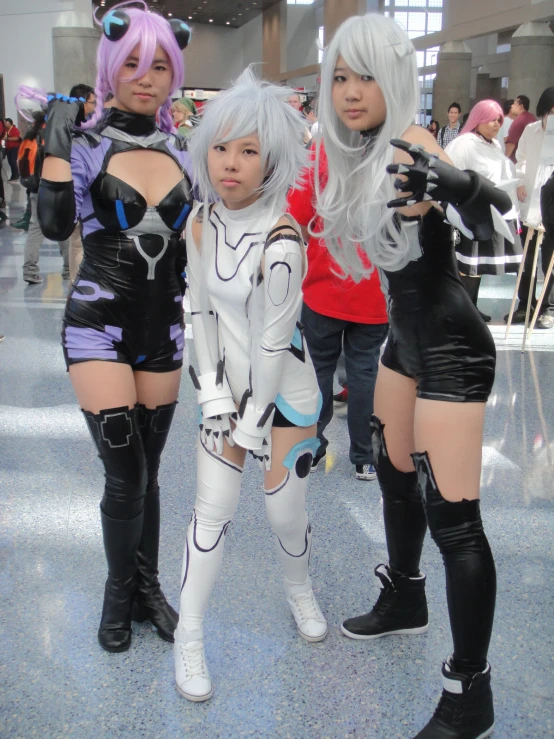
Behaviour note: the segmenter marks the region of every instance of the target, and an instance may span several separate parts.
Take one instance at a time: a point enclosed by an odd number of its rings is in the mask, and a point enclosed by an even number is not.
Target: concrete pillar
[[[436,76],[433,87],[433,118],[439,121],[442,126],[448,122],[447,114],[449,106],[452,102],[458,102],[462,109],[462,115],[469,111],[470,104],[471,64],[472,54],[470,48],[463,42],[448,42],[442,46],[438,54]]]
[[[521,94],[529,96],[531,103],[530,111],[534,113],[539,98],[544,89],[554,84],[554,36],[547,23],[539,22],[532,22],[521,25],[514,33],[511,40],[508,97],[515,98]]]
[[[287,71],[286,67],[287,59],[287,3],[279,2],[263,10],[262,21],[262,74],[264,78],[269,79],[273,76]]]
[[[483,69],[477,73],[475,102],[487,99],[492,99],[498,101],[501,99],[501,78],[491,78],[490,73]]]
[[[328,45],[336,29],[348,18],[355,15],[362,15],[368,12],[368,0],[325,0],[324,7],[324,44]]]
[[[100,29],[83,27],[57,27],[52,29],[54,73],[54,84],[56,92],[67,94],[72,86],[79,83],[83,83],[94,87],[96,76],[96,53],[101,34]]]

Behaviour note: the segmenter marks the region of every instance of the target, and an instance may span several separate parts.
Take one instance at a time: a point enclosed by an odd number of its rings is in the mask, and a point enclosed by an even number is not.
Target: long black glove
[[[45,132],[45,143],[44,148],[45,156],[54,156],[70,162],[71,158],[72,135],[76,121],[82,111],[84,100],[56,94],[48,97],[47,120]]]
[[[542,221],[547,235],[552,239],[554,238],[554,172],[549,179],[541,189],[540,202]]]
[[[494,207],[502,214],[507,213],[512,207],[511,199],[506,193],[496,188],[492,182],[471,170],[460,170],[439,159],[436,155],[428,153],[420,146],[397,139],[392,139],[391,144],[409,154],[414,161],[414,165],[404,164],[387,165],[387,173],[392,174],[401,174],[407,177],[406,181],[396,180],[394,184],[397,190],[412,194],[388,202],[386,206],[395,208],[414,205],[419,202],[432,200],[451,204],[459,214],[467,227],[474,235],[475,240],[488,240],[495,231],[490,206]]]

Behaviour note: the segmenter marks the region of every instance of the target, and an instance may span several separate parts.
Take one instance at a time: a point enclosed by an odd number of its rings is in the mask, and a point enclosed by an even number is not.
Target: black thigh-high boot
[[[428,455],[424,453],[413,455],[431,535],[442,555],[446,574],[446,591],[454,648],[453,656],[443,664],[443,695],[434,716],[426,727],[416,736],[420,739],[475,739],[489,736],[494,726],[494,712],[487,654],[492,631],[496,594],[496,573],[493,557],[482,525],[479,500],[463,500],[459,502],[449,502],[443,498],[437,485]]]
[[[173,642],[178,620],[178,614],[166,600],[158,580],[158,562],[160,523],[160,501],[158,479],[158,472],[161,455],[167,439],[177,402],[150,409],[139,403],[141,433],[146,457],[148,483],[144,505],[144,517],[142,533],[138,551],[138,583],[132,615],[133,620],[141,622],[148,620],[155,626],[160,637],[166,641]]]
[[[345,621],[341,627],[344,634],[352,638],[370,639],[393,634],[422,634],[428,629],[428,613],[425,592],[425,577],[419,570],[420,558],[427,525],[416,472],[403,473],[394,467],[388,454],[384,434],[384,426],[374,414],[371,419],[372,440],[375,465],[383,499],[384,521],[389,559],[388,567],[382,564],[375,569],[376,576],[381,580],[382,588],[379,598],[371,612]]]
[[[131,409],[124,407],[103,410],[96,414],[84,410],[84,416],[105,468],[105,490],[101,505],[101,519],[108,570],[101,621],[98,633],[99,644],[108,651],[116,652],[128,650],[131,642],[131,610],[137,586],[137,553],[143,525],[143,503],[146,490],[146,463],[143,444],[138,425],[138,412],[136,407]]]

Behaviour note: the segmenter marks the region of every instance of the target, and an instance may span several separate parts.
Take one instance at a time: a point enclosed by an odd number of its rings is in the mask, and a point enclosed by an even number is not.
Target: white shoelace
[[[321,616],[313,591],[311,590],[308,592],[299,594],[292,596],[292,599],[299,612],[301,621],[305,621],[309,619],[321,620]]]
[[[201,642],[189,644],[179,644],[181,658],[183,661],[187,675],[187,679],[197,675],[203,677],[209,678],[205,661],[204,656],[203,646]]]

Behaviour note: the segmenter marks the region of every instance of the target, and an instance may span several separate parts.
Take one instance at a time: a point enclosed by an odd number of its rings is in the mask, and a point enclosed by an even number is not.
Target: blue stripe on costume
[[[121,228],[124,230],[128,229],[129,227],[125,214],[124,203],[120,200],[116,200],[115,203],[118,220]]]
[[[314,458],[320,446],[320,440],[316,437],[311,437],[294,445],[287,454],[283,461],[283,466],[290,470],[294,465],[301,452],[310,450]]]
[[[172,229],[178,229],[182,224],[184,220],[188,214],[190,212],[191,208],[190,204],[186,203],[183,207],[179,216],[173,225]]]
[[[303,427],[307,427],[312,425],[318,421],[322,405],[322,396],[320,391],[318,397],[318,404],[315,413],[307,415],[297,411],[283,398],[281,394],[278,394],[275,400],[276,406],[286,419],[296,426]]]

